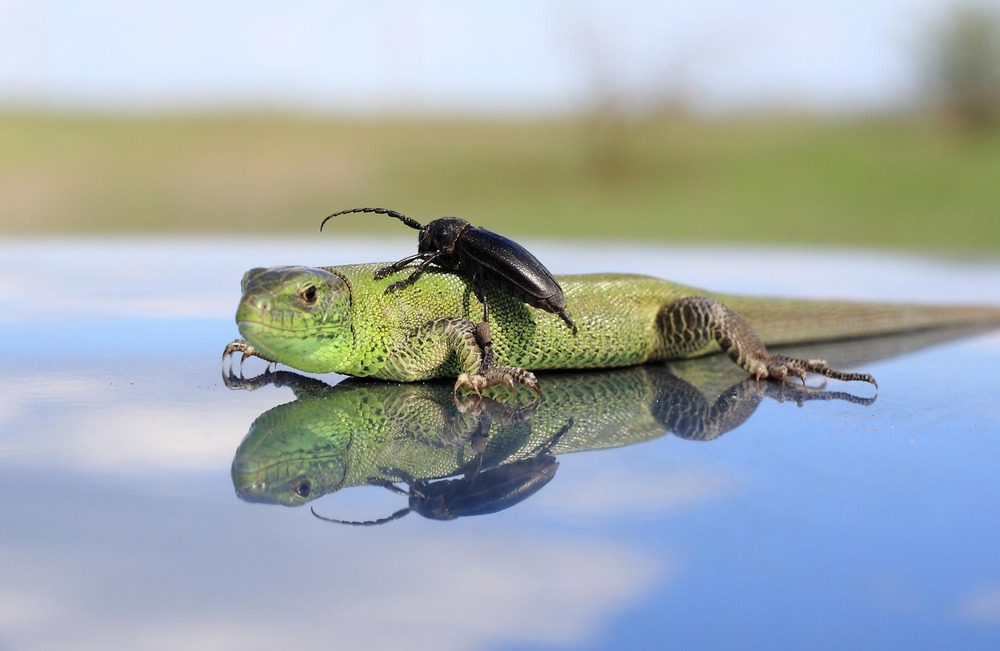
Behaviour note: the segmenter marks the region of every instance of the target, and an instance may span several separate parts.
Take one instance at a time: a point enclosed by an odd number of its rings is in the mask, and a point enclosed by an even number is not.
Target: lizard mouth
[[[246,320],[241,320],[237,322],[238,330],[244,338],[251,342],[265,340],[269,340],[273,342],[275,338],[300,338],[312,332],[312,329],[302,328],[286,328],[258,321]]]
[[[288,328],[266,323],[260,321],[244,320],[237,321],[238,330],[245,338],[250,339],[254,337],[273,335],[295,335],[308,334],[314,332],[315,328]]]
[[[237,322],[238,329],[245,337],[252,334],[257,334],[268,331],[281,332],[282,329],[257,321],[242,319]]]

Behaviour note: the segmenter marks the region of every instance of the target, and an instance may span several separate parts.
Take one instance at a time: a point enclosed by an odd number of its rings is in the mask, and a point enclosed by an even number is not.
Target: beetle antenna
[[[392,521],[397,520],[407,515],[410,511],[409,507],[402,509],[387,517],[375,520],[361,521],[351,521],[332,518],[318,514],[312,506],[310,508],[311,513],[317,518],[324,521],[334,523],[355,526],[375,526],[385,524]]]
[[[413,219],[394,210],[383,208],[373,208],[368,207],[364,208],[357,208],[342,210],[334,213],[328,216],[321,222],[320,231],[322,231],[325,224],[330,218],[345,214],[358,213],[370,213],[387,215],[398,219],[408,226],[414,229],[419,230],[423,229],[423,225]]]

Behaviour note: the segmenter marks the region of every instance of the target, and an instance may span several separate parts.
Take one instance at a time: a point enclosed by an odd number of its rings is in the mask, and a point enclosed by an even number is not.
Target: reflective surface
[[[253,266],[289,263],[318,264],[402,258],[414,242],[341,242],[333,238],[305,242],[142,240],[13,242],[0,245],[0,495],[0,649],[105,648],[142,641],[145,648],[268,648],[310,645],[338,648],[494,649],[639,647],[652,645],[764,648],[883,646],[993,648],[1000,640],[1000,489],[1000,403],[996,398],[1000,332],[941,341],[920,337],[835,346],[820,354],[874,373],[881,390],[872,404],[869,386],[829,382],[830,400],[801,400],[772,386],[762,393],[719,359],[581,376],[548,375],[550,400],[528,414],[481,405],[458,413],[441,385],[328,387],[281,374],[281,381],[234,392],[222,381],[219,353],[237,333],[232,319],[242,272]],[[1000,304],[1000,264],[825,252],[560,246],[542,242],[529,246],[554,271],[642,271],[720,291]],[[295,480],[312,459],[334,473],[312,473],[308,499],[293,501],[303,486],[268,476],[267,437],[292,435],[297,447]],[[316,455],[304,437],[316,414],[333,409],[341,441],[372,464],[335,466],[336,454]],[[383,518],[445,491],[460,516],[448,522],[413,514],[379,527],[351,527],[320,521],[309,512],[357,522]],[[392,436],[352,424],[362,410],[351,404],[427,406],[403,417]],[[295,409],[312,412],[261,432],[251,425]],[[374,453],[388,439],[413,443],[392,452],[394,467]],[[691,435],[691,422],[722,422],[711,434]],[[400,496],[378,485],[388,480],[409,494]],[[760,259],[781,259],[784,265],[761,268]]]

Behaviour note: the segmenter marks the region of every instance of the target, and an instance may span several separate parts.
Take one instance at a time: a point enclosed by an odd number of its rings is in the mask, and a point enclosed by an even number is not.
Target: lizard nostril
[[[265,297],[255,295],[247,297],[247,304],[251,306],[258,311],[262,313],[268,313],[271,309],[271,301],[269,297]]]

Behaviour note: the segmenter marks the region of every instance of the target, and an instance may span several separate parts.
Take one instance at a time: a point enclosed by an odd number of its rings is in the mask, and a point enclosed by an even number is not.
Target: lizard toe
[[[481,390],[489,385],[487,379],[482,375],[478,374],[472,375],[463,372],[457,379],[454,386],[453,391],[457,393],[462,388],[466,388],[477,396],[481,396]]]
[[[784,381],[786,376],[790,373],[794,376],[794,370],[790,369],[786,366],[782,364],[770,365],[768,368],[768,377],[777,381],[782,382]]]
[[[794,365],[786,367],[786,374],[799,379],[802,383],[804,387],[805,384],[806,376],[806,371],[799,367]]]
[[[493,366],[477,374],[462,373],[457,379],[454,386],[456,392],[463,388],[465,388],[480,396],[483,389],[494,386],[503,386],[508,388],[512,394],[516,394],[518,385],[526,387],[539,396],[538,382],[533,373],[516,367],[498,366]]]

